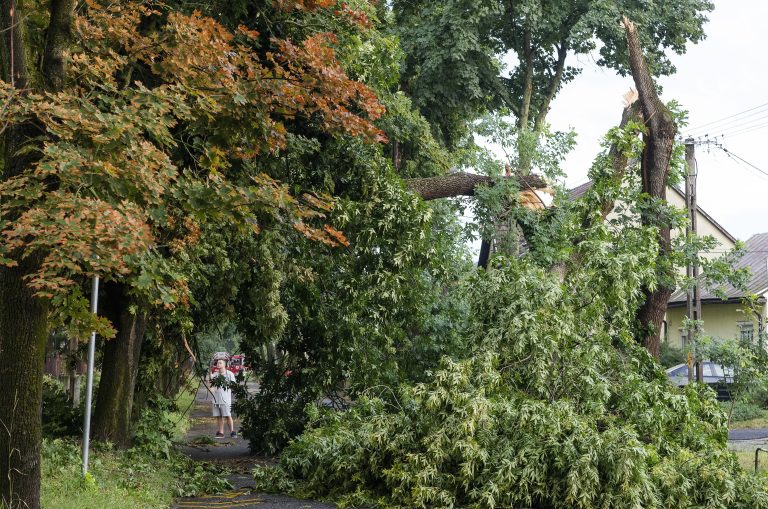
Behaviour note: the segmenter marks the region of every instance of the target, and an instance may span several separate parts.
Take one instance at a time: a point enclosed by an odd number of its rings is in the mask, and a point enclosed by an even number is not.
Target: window
[[[752,322],[738,322],[737,324],[739,328],[739,339],[743,341],[747,341],[752,342],[754,335],[754,326]]]
[[[679,328],[679,330],[681,341],[681,348],[684,349],[688,346],[688,335],[689,333],[688,329],[684,328]]]
[[[669,374],[672,376],[683,377],[687,377],[688,373],[688,365],[684,365],[674,370]]]

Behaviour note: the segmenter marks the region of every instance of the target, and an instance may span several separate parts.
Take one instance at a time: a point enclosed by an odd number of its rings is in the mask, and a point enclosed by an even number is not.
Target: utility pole
[[[695,367],[696,381],[702,383],[703,379],[702,363],[696,351],[698,338],[700,334],[701,304],[698,280],[699,273],[698,252],[694,252],[693,261],[689,261],[686,268],[686,276],[694,282],[687,292],[687,317],[693,323],[688,325],[688,340],[693,346],[693,356],[689,358],[688,380],[693,381],[694,377],[694,365]],[[696,179],[697,175],[695,155],[695,141],[688,137],[685,141],[685,154],[687,169],[685,184],[685,197],[688,219],[686,230],[686,235],[689,240],[697,234],[697,226]]]

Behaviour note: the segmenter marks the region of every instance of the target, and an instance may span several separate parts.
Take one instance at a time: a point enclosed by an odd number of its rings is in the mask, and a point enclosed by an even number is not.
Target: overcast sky
[[[705,28],[708,37],[697,45],[690,46],[686,54],[672,57],[678,71],[675,75],[661,79],[664,101],[675,99],[689,111],[689,131],[694,134],[725,134],[721,142],[727,150],[768,173],[768,94],[765,87],[768,82],[767,30],[765,22],[768,17],[768,0],[715,0],[715,7]],[[548,118],[553,128],[562,130],[573,127],[578,134],[578,146],[565,162],[568,186],[573,187],[586,181],[586,173],[599,147],[599,140],[610,127],[617,124],[622,110],[622,96],[632,84],[631,78],[621,78],[611,71],[599,68],[588,55],[577,62],[585,68],[581,76],[564,87],[554,102]],[[698,185],[698,204],[736,238],[746,240],[755,233],[768,232],[768,176],[729,156],[720,149],[701,146],[696,149],[699,172]],[[709,126],[704,125],[750,109],[750,111]]]

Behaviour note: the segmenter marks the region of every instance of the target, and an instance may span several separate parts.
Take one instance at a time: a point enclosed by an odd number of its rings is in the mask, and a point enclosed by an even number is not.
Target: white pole
[[[89,448],[91,409],[95,347],[96,332],[92,331],[88,347],[87,381],[86,386],[86,394],[84,418],[83,440],[82,447],[82,472],[84,478],[88,471]],[[92,284],[91,301],[91,312],[95,315],[97,312],[97,308],[99,288],[99,276],[94,276]]]

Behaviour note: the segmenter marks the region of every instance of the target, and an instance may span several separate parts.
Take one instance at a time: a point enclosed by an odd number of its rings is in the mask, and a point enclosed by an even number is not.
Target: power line
[[[750,127],[737,131],[726,134],[729,137],[739,136],[740,135],[749,133],[768,127],[768,122],[762,124]]]
[[[720,147],[723,151],[730,156],[738,160],[752,168],[756,170],[767,177],[768,177],[768,173],[755,165],[747,161],[741,157],[725,148],[721,146]]]
[[[759,105],[737,113],[703,124],[689,128],[690,131],[700,131],[702,128],[720,123],[724,121],[753,111],[763,107],[768,106],[768,103],[764,103]]]
[[[708,131],[712,134],[721,135],[725,135],[730,134],[734,132],[753,127],[768,120],[768,115],[763,115],[765,116],[758,117],[745,122],[722,129]]]
[[[757,111],[749,115],[743,116],[724,123],[704,128],[695,129],[691,129],[690,132],[702,132],[700,133],[709,132],[719,132],[739,129],[749,124],[762,121],[768,118],[768,109],[762,109],[764,110]]]

